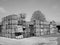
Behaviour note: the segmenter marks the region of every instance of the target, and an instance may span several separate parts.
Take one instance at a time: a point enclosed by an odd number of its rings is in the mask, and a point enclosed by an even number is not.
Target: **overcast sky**
[[[29,21],[32,15],[35,10],[40,10],[45,16],[48,21],[54,20],[59,23],[60,21],[60,0],[0,0],[0,16],[1,18],[0,17],[0,21],[2,17],[5,17],[6,15],[13,14],[26,13],[27,15],[27,16],[26,20]]]

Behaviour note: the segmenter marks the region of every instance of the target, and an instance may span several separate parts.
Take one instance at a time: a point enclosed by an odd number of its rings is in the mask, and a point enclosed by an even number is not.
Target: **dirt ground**
[[[51,35],[46,35],[38,37],[32,37],[21,39],[14,39],[2,37],[0,37],[0,45],[60,45],[60,34],[53,34]]]

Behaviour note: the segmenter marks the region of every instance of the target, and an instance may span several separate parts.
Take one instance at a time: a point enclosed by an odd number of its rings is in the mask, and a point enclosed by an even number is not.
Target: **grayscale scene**
[[[60,0],[0,0],[0,45],[60,45]]]

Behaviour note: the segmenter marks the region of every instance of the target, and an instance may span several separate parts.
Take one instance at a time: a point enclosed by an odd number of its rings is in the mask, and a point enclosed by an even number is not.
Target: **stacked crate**
[[[36,36],[40,36],[41,35],[40,26],[40,21],[38,20],[36,20],[35,24]]]
[[[6,30],[6,26],[8,23],[6,19],[8,18],[6,17],[5,16],[2,20],[2,26],[3,24],[2,29],[2,35],[4,38],[7,31]]]
[[[36,36],[47,35],[50,33],[50,29],[49,22],[45,21],[41,21],[37,20],[35,22],[34,28],[35,27],[36,32]]]
[[[42,21],[40,21],[40,25],[41,35],[44,35],[44,22]]]
[[[0,21],[0,37],[2,34],[2,25]]]
[[[20,26],[17,26],[17,27],[16,33],[20,33],[22,34],[18,34],[20,35],[15,37],[18,38],[23,38],[23,30],[22,26],[18,25]]]
[[[16,36],[16,38],[23,38],[23,37],[26,37],[23,35],[28,34],[26,33],[26,30],[24,30],[24,27],[26,26],[25,16],[26,16],[25,13],[22,13],[18,16],[18,24],[17,24],[17,28],[16,28],[17,29],[15,33],[17,34],[15,36]],[[16,36],[17,35],[17,36]]]
[[[39,20],[35,20],[34,23],[35,35],[38,36],[44,35],[44,22]]]
[[[9,23],[8,27],[9,26],[8,30],[9,30],[10,33],[9,33],[11,36],[11,38],[15,38],[15,34],[18,22],[18,18],[17,15],[10,15],[12,16],[8,16],[10,17]],[[11,31],[10,32],[10,30],[11,30]]]
[[[24,37],[30,37],[30,30],[31,32],[30,27],[29,25],[32,23],[30,22],[26,22],[26,26],[25,27],[26,29],[24,31]]]
[[[14,35],[15,32],[18,19],[17,15],[11,15],[4,17],[2,21],[3,26],[2,29],[2,36],[3,36],[10,38],[15,38],[15,33]]]
[[[47,22],[44,22],[44,31],[45,35],[51,34],[50,33],[50,27],[49,22],[45,21]]]
[[[57,29],[55,21],[51,21],[50,24],[50,32],[51,34],[55,34],[57,31]]]

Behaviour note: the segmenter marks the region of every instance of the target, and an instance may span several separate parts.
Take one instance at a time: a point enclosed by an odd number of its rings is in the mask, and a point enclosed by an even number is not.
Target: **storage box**
[[[16,31],[16,29],[12,29],[11,32],[11,33],[15,33]]]
[[[15,33],[10,34],[12,35],[11,38],[16,38]]]
[[[5,37],[5,33],[3,32],[2,31],[2,36]]]
[[[36,32],[35,35],[37,36],[41,36],[41,32]]]
[[[17,28],[16,32],[23,32],[23,30],[22,26],[17,26]]]
[[[11,38],[11,34],[7,33],[6,32],[5,37],[10,38]]]
[[[22,39],[23,37],[23,35],[19,35],[21,36],[16,36],[17,39]]]
[[[44,32],[41,32],[41,35],[44,35]]]
[[[7,31],[6,29],[7,33],[12,33],[12,29],[7,29]]]

